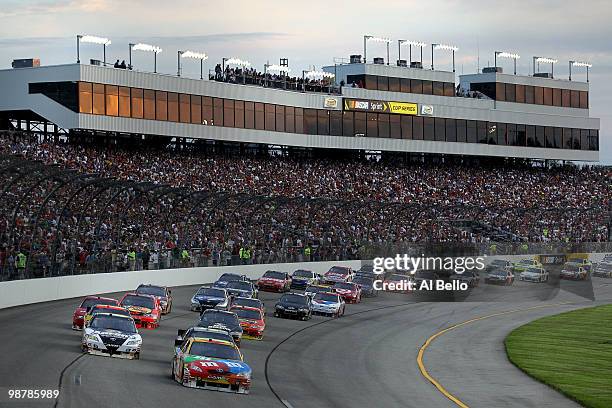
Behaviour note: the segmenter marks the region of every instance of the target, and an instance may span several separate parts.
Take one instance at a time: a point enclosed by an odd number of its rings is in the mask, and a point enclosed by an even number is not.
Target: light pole
[[[387,66],[389,63],[389,45],[392,41],[390,39],[386,38],[376,37],[369,35],[364,35],[364,64],[367,63],[367,41],[385,42],[387,46]]]
[[[106,46],[111,44],[111,40],[107,38],[94,36],[90,35],[76,35],[77,43],[77,63],[80,63],[80,43],[88,43],[101,44],[103,47],[103,62],[106,66]]]
[[[592,64],[587,62],[573,61],[569,61],[569,78],[570,82],[572,79],[572,66],[581,67],[585,67],[586,69],[586,82],[589,82],[589,70],[592,66]]]
[[[209,58],[205,53],[196,52],[192,51],[178,51],[178,57],[177,61],[178,67],[177,72],[177,76],[181,76],[181,59],[185,58],[200,59],[200,79],[203,79],[203,61]]]
[[[508,58],[513,59],[514,63],[514,75],[518,74],[517,73],[517,67],[516,69],[517,64],[516,60],[520,59],[520,55],[513,53],[499,51],[495,51],[494,64],[494,65],[497,69],[497,58],[499,57],[504,58]]]
[[[367,41],[372,38],[374,37],[370,35],[364,35],[364,43],[363,47],[364,55],[364,64],[367,64]]]
[[[434,70],[434,50],[447,50],[452,51],[452,71],[455,72],[455,52],[458,51],[458,48],[454,46],[443,44],[432,44],[431,57],[431,69]]]
[[[223,71],[225,71],[225,64],[227,63],[228,65],[232,64],[234,65],[241,66],[243,70],[243,74],[242,76],[244,85],[246,82],[246,76],[244,70],[252,64],[248,61],[239,59],[240,58],[231,57],[233,58],[223,58],[222,61],[223,67]]]
[[[147,44],[141,43],[134,44],[130,43],[129,45],[130,53],[129,52],[130,67],[132,66],[132,62],[131,53],[132,50],[148,52],[153,52],[154,54],[154,73],[157,73],[156,68],[157,54],[162,52],[162,49],[159,47]]]
[[[554,77],[554,64],[558,62],[558,61],[559,60],[545,57],[540,57],[534,56],[533,59],[533,71],[535,76],[536,70],[536,63],[538,63],[538,67],[539,67],[539,63],[550,63],[551,65],[551,77],[555,78]]]

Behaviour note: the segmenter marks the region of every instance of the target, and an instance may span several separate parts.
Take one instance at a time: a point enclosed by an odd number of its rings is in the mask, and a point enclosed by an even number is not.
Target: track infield
[[[556,389],[570,398],[589,408],[612,408],[612,304],[578,310],[542,318],[515,329],[505,340],[506,351],[510,361],[529,375]]]

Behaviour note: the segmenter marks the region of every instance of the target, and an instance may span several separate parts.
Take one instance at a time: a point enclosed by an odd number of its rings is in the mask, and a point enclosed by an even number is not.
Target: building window
[[[178,94],[176,93],[168,93],[168,121],[175,122],[179,122],[179,105]]]
[[[224,122],[224,114],[223,116],[224,111],[223,100],[222,98],[213,98],[213,118],[212,125],[217,126],[223,126]]]
[[[362,112],[355,112],[354,129],[355,135],[364,136],[366,135],[367,122],[366,117],[366,113]]]
[[[589,106],[588,101],[588,92],[586,91],[580,91],[579,94],[579,104],[580,108],[587,109],[588,109]]]
[[[256,102],[255,105],[255,128],[258,130],[265,130],[265,116],[264,105],[265,104]]]
[[[252,102],[247,102],[249,101],[245,102],[245,128],[248,129],[255,129],[255,114],[254,103]]]
[[[404,139],[413,139],[413,118],[412,116],[404,115],[400,115],[401,138]]]
[[[265,104],[265,130],[272,131],[276,130],[275,129],[275,105],[271,104]]]
[[[476,121],[468,120],[467,123],[467,142],[470,143],[477,143],[478,139],[477,130],[477,123]]]
[[[579,91],[570,90],[571,100],[571,107],[574,108],[580,108]]]
[[[329,135],[329,112],[326,110],[317,110],[317,134],[322,135]]]
[[[497,124],[495,123],[488,123],[487,132],[487,143],[493,145],[497,144]]]
[[[544,126],[544,130],[545,144],[547,148],[553,148],[555,147],[554,134],[553,128],[549,126],[545,127]]]
[[[553,133],[554,147],[557,148],[563,148],[562,132],[562,128],[556,127],[553,128]]]
[[[367,113],[366,117],[367,119],[367,131],[366,133],[367,137],[378,137],[378,114],[376,113]]]
[[[530,104],[534,104],[535,102],[535,90],[533,86],[527,86],[529,85],[525,86],[525,103]]]
[[[452,142],[456,142],[457,141],[457,137],[456,120],[452,118],[448,118],[445,120],[446,132],[445,130],[446,136],[446,141]]]
[[[434,95],[443,96],[444,94],[444,85],[443,83],[438,81],[434,81],[433,84],[433,93]]]
[[[291,133],[295,132],[295,117],[294,108],[292,107],[287,106],[285,109],[285,128],[286,132]]]
[[[334,110],[336,111],[330,111],[330,135],[339,136],[343,135],[342,130],[342,124],[343,120],[342,111],[338,111]]]
[[[422,93],[428,95],[434,94],[433,93],[433,86],[432,81],[422,81],[423,89]]]
[[[589,150],[596,151],[600,150],[599,149],[599,131],[595,129],[593,129],[589,131]]]
[[[488,126],[487,122],[483,121],[479,121],[478,120],[477,125],[478,143],[488,144],[488,136],[487,132],[488,130]]]
[[[517,84],[516,87],[515,92],[516,90],[516,102],[519,103],[525,103],[525,85]]]
[[[544,89],[543,87],[544,99],[544,105],[551,106],[553,105],[553,93],[552,88],[546,87]]]
[[[562,90],[559,88],[553,88],[553,106],[561,107],[562,105]]]
[[[444,83],[444,96],[453,97],[455,96],[455,83]]]
[[[346,136],[355,136],[353,123],[354,119],[354,113],[345,111],[343,113],[342,111],[343,125],[343,135]]]
[[[505,84],[505,100],[508,102],[515,102],[516,100],[516,88],[515,84]]]
[[[378,86],[378,84],[377,77],[372,75],[365,75],[365,89],[376,90],[377,90]]]
[[[306,134],[317,135],[317,114],[315,109],[304,109],[304,133]]]
[[[234,101],[234,115],[235,113],[234,126],[237,128],[244,128],[245,126],[245,110],[244,101]]]
[[[167,121],[168,117],[167,94],[167,92],[163,91],[156,91],[156,120]]]
[[[295,111],[295,133],[299,134],[303,134],[304,132],[304,123],[303,108],[297,108],[296,106]]]
[[[214,125],[213,106],[213,98],[211,97],[202,97],[202,123],[206,125]]]
[[[389,87],[389,91],[394,92],[400,92],[400,82],[399,78],[391,77],[390,76],[388,83]]]
[[[202,124],[202,100],[201,96],[193,95],[191,95],[191,123],[196,124]]]
[[[378,133],[379,137],[384,138],[388,138],[390,137],[389,120],[389,114],[385,114],[383,113],[378,115]]]
[[[91,114],[93,111],[93,88],[91,83],[79,82],[78,86],[79,94],[79,113],[86,113]]]
[[[131,88],[131,116],[134,118],[143,118],[144,116],[143,89]],[[151,109],[154,111],[154,108]]]
[[[535,86],[534,88],[535,100],[535,104],[539,105],[543,105],[544,103],[544,92],[542,87]]]
[[[580,133],[581,137],[580,136],[581,144],[581,149],[584,150],[589,150],[589,130],[585,129],[581,129]]]
[[[377,89],[380,91],[388,91],[389,89],[389,82],[388,77],[382,76],[378,76],[377,79]]]
[[[415,79],[411,79],[411,93],[418,94],[423,94],[423,81],[421,80]]]
[[[431,141],[435,140],[435,133],[434,118],[428,117],[424,117],[423,120],[423,140],[431,140]]]
[[[409,93],[411,93],[412,92],[411,87],[411,80],[407,78],[401,78],[400,81],[400,92]]]
[[[104,85],[98,84],[93,84],[93,106],[92,113],[99,115],[105,115],[105,89]]]
[[[223,102],[223,119],[222,126],[229,127],[234,127],[235,121],[234,100],[224,99]]]
[[[445,135],[446,128],[445,119],[443,118],[435,118],[434,123],[435,140],[438,141],[445,141],[446,139],[446,133]]]
[[[572,129],[572,143],[573,149],[578,150],[582,149],[581,148],[580,141],[580,129]]]
[[[507,134],[507,125],[504,123],[497,123],[496,127],[497,139],[497,144],[503,146],[504,146],[508,145]]]
[[[390,115],[389,120],[390,132],[389,137],[398,139],[401,138],[401,129],[400,120],[402,115]]]
[[[546,143],[545,138],[544,126],[536,126],[536,132],[535,147],[545,147]]]
[[[424,136],[424,124],[423,117],[417,116],[413,117],[412,138],[415,140],[423,140]]]
[[[572,139],[572,134],[571,129],[567,128],[563,128],[563,148],[566,149],[572,149],[573,144]]]
[[[118,104],[119,112],[119,116],[124,117],[131,117],[131,110],[130,91],[130,87],[119,87],[119,101],[118,99],[119,105]]]
[[[144,90],[144,119],[155,120],[156,116],[156,110],[155,91],[151,90]]]
[[[528,125],[527,127],[526,125],[526,146],[531,147],[535,147],[536,145],[536,131],[535,126]]]
[[[519,133],[518,126],[515,124],[508,124],[507,127],[507,131],[508,145],[519,146],[521,145],[518,136],[518,131]]]
[[[499,101],[505,101],[505,84],[503,83],[497,82],[496,85],[496,100]]]
[[[466,120],[461,119],[457,119],[456,124],[457,122],[457,142],[467,142],[467,133],[466,135],[467,127]]]
[[[118,116],[118,86],[108,85],[105,86],[106,102],[106,115],[111,116]]]
[[[523,147],[527,145],[527,134],[526,125],[517,125],[515,126],[516,130],[514,134],[515,139],[513,145],[518,146],[523,146]]]
[[[285,107],[280,105],[276,105],[276,131],[283,132],[285,132]]]
[[[562,89],[562,106],[565,107],[571,107],[570,89]]]
[[[190,108],[190,95],[183,94],[179,94],[179,118],[180,122],[185,123],[190,123],[191,121]]]

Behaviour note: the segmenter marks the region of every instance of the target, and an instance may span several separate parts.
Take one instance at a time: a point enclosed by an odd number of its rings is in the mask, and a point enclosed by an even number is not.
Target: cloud
[[[72,12],[70,13],[81,12],[90,13],[108,10],[113,2],[112,0],[90,0],[86,1],[70,0],[62,1],[19,1],[9,2],[0,13],[0,17],[11,17],[33,15],[41,15],[56,14],[62,12]]]

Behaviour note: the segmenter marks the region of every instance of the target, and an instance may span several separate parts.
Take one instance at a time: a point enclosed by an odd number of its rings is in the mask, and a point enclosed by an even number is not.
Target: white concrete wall
[[[14,281],[0,282],[0,309],[10,307],[41,302],[72,298],[95,294],[132,290],[142,283],[149,283],[170,286],[180,286],[206,284],[214,282],[222,273],[229,272],[243,274],[252,279],[259,278],[266,270],[277,270],[291,273],[295,270],[301,268],[312,270],[318,273],[324,273],[332,266],[337,265],[350,266],[357,269],[361,265],[361,261],[347,261],[343,262],[314,262],[306,264],[289,263],[284,264],[189,268],[93,274]]]

